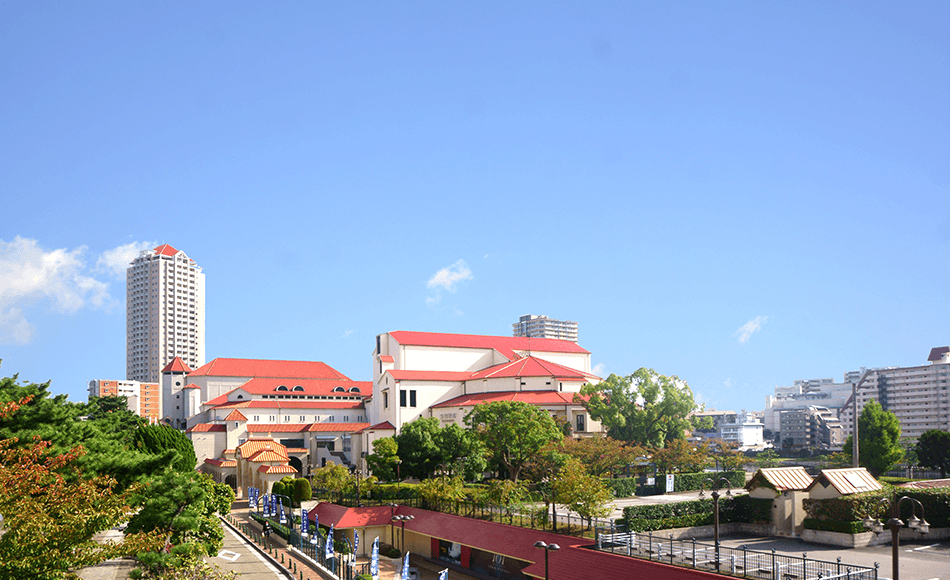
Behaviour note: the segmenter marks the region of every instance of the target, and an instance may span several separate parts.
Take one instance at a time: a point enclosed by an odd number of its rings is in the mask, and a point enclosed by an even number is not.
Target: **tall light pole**
[[[705,495],[705,484],[708,482],[712,491],[712,496],[714,503],[714,535],[715,557],[715,567],[717,574],[720,569],[720,548],[719,525],[719,502],[720,496],[719,491],[722,487],[723,482],[727,488],[726,497],[732,498],[731,489],[731,484],[727,478],[723,477],[715,482],[711,478],[706,478],[702,484],[699,496],[702,499]]]
[[[910,529],[914,529],[923,535],[929,532],[929,524],[924,518],[924,509],[920,501],[905,495],[899,499],[893,501],[887,498],[881,498],[880,503],[890,508],[890,518],[886,525],[892,532],[892,580],[899,580],[899,531],[905,524],[899,517],[900,505],[906,501],[912,504],[912,513],[906,524]],[[882,533],[885,524],[879,520],[873,518],[869,515],[864,521],[864,525],[876,533]],[[916,512],[916,507],[920,508],[921,517],[917,519]]]
[[[859,442],[858,423],[857,400],[857,389],[860,388],[868,377],[871,371],[865,371],[858,383],[852,385],[852,406],[853,422],[852,445],[852,467],[859,468]]]
[[[414,519],[414,515],[397,515],[392,517],[392,521],[399,521],[401,525],[402,531],[402,535],[400,544],[400,551],[405,553],[405,526],[406,522]]]
[[[554,543],[548,544],[543,541],[539,540],[533,545],[537,548],[544,550],[545,558],[545,580],[549,580],[549,552],[559,550],[560,548],[558,544]]]

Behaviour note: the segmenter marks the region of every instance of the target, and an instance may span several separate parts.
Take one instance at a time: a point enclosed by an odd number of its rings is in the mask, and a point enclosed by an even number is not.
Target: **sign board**
[[[672,493],[674,490],[674,474],[666,474],[666,493]]]

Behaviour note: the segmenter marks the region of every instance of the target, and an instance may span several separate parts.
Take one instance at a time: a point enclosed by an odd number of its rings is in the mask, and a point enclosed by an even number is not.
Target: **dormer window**
[[[333,389],[333,392],[345,392],[345,390],[342,386],[338,386]]]
[[[280,385],[274,390],[277,391],[288,391],[288,388],[284,385]]]
[[[304,391],[304,387],[298,385],[293,388],[293,391],[297,392],[301,392]]]
[[[244,398],[243,395],[240,394],[235,398],[239,399],[239,400]]]
[[[349,392],[351,392],[360,393],[360,389],[357,387],[350,387]]]

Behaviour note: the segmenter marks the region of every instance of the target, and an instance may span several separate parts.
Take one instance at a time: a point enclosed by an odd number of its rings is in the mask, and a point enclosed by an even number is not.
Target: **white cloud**
[[[346,339],[350,337],[355,331],[351,329],[346,329],[348,330],[345,330],[342,336],[342,338]]]
[[[441,294],[442,290],[446,290],[450,292],[455,292],[459,283],[468,280],[473,279],[472,271],[464,260],[460,259],[452,265],[442,268],[431,277],[427,282],[427,288],[434,289],[435,291],[434,295],[426,298],[427,305],[433,306],[439,303],[442,297]]]
[[[120,279],[125,279],[126,270],[132,260],[137,257],[143,251],[152,248],[156,246],[156,242],[132,242],[113,249],[105,251],[99,256],[94,271],[109,273],[113,278]]]
[[[71,314],[86,306],[98,308],[108,305],[110,301],[107,282],[100,281],[86,272],[86,263],[83,257],[87,247],[81,246],[71,250],[65,249],[45,250],[39,246],[37,240],[17,236],[10,242],[0,241],[0,331],[0,343],[29,343],[34,333],[34,325],[28,321],[30,305],[47,300],[53,311],[65,314]],[[99,258],[92,272],[108,272],[115,275],[122,260],[142,244],[133,243],[104,252]]]
[[[746,343],[751,338],[752,334],[761,329],[762,325],[768,320],[768,316],[758,316],[746,323],[735,332],[733,336],[737,336],[740,343]]]
[[[427,282],[427,287],[432,288],[443,289],[454,292],[458,283],[473,278],[473,274],[464,260],[460,259],[455,263],[440,270],[433,275]]]
[[[724,386],[728,387],[732,387],[733,385],[733,381],[731,378],[727,378],[724,382]]]
[[[7,310],[0,311],[0,344],[7,343],[27,344],[31,341],[35,327],[27,321],[24,317],[21,309],[15,308],[11,308]]]
[[[591,373],[599,377],[605,377],[604,372],[605,374],[606,368],[603,363],[599,363],[592,368]]]

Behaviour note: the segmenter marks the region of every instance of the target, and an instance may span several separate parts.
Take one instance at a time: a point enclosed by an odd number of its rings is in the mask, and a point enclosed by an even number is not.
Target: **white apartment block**
[[[177,356],[193,369],[205,364],[205,280],[201,268],[183,252],[165,244],[150,250],[146,250],[133,260],[127,270],[127,379],[153,383],[159,383],[161,369]]]
[[[744,450],[750,447],[755,447],[763,445],[764,441],[763,436],[764,425],[754,413],[743,411],[735,417],[735,422],[723,422],[720,426],[720,436],[723,441],[730,443],[735,443],[740,450]]]
[[[826,407],[837,413],[851,397],[852,385],[848,379],[853,373],[846,373],[844,383],[836,383],[831,379],[819,379],[795,380],[792,387],[775,387],[775,395],[766,396],[765,409],[763,413],[764,428],[774,432],[781,432],[781,413],[785,411],[804,411],[810,406]]]
[[[545,338],[578,342],[578,323],[573,321],[563,321],[549,318],[544,315],[525,315],[520,317],[518,322],[513,324],[513,336],[518,337]]]
[[[858,416],[868,400],[876,400],[887,410],[895,414],[900,421],[903,438],[916,439],[924,432],[931,429],[950,430],[950,347],[938,347],[931,350],[928,365],[909,367],[893,367],[867,371],[857,384],[856,389]],[[850,397],[839,413],[844,433],[853,434],[853,409]]]

